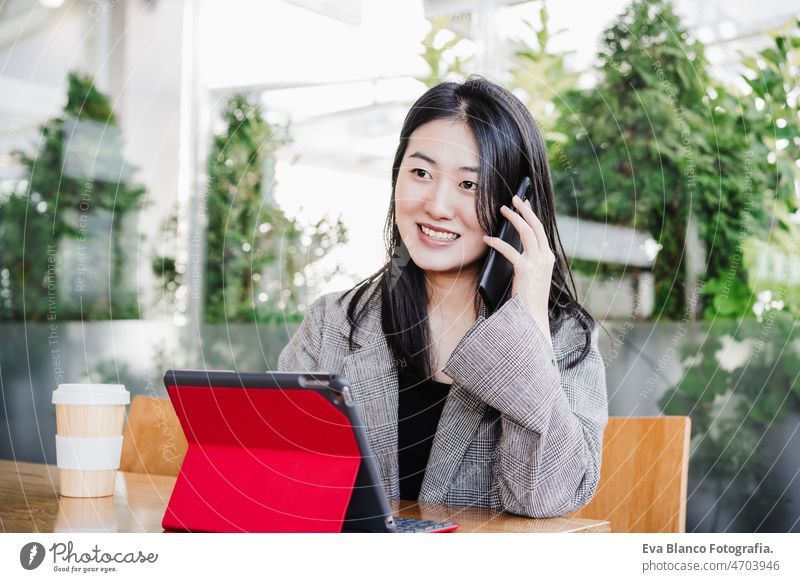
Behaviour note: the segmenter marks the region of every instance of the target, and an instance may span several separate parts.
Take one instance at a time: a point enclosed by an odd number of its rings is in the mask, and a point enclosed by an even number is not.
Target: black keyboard
[[[432,532],[459,527],[454,522],[446,522],[427,520],[422,520],[410,518],[395,517],[396,533],[407,533]]]

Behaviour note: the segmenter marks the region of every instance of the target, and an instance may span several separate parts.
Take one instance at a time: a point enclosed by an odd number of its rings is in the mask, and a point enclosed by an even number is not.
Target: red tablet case
[[[168,386],[168,390],[188,442],[188,450],[162,522],[164,528],[170,530],[220,532],[337,532],[341,530],[361,460],[360,453],[349,419],[318,391],[301,389],[217,388],[186,386]]]

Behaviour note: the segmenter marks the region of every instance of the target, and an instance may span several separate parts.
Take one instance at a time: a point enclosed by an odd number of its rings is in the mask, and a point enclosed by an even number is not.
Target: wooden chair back
[[[187,449],[187,442],[173,407],[169,399],[154,398],[149,396],[138,395],[132,399],[126,424],[123,431],[123,444],[120,467],[121,471],[177,476]]]
[[[611,417],[605,431],[601,474],[597,491],[591,502],[571,516],[589,519],[605,519],[611,521],[612,532],[684,532],[686,525],[686,503],[691,422],[690,417],[663,416],[641,418]]]

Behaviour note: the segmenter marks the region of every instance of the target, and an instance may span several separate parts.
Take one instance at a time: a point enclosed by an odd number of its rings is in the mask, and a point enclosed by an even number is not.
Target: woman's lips
[[[426,234],[422,231],[421,225],[418,224],[417,227],[418,235],[421,241],[427,245],[436,248],[444,247],[449,246],[456,242],[460,237],[456,237],[455,239],[447,240],[437,239],[430,236]]]

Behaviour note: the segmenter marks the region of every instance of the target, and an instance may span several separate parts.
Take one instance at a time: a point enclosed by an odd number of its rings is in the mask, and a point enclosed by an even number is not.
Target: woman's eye
[[[478,184],[474,182],[470,181],[464,181],[462,183],[466,189],[471,190],[477,190]]]
[[[421,178],[425,178],[425,175],[429,175],[429,174],[426,170],[417,168],[412,170],[412,174],[413,172],[417,177]]]

